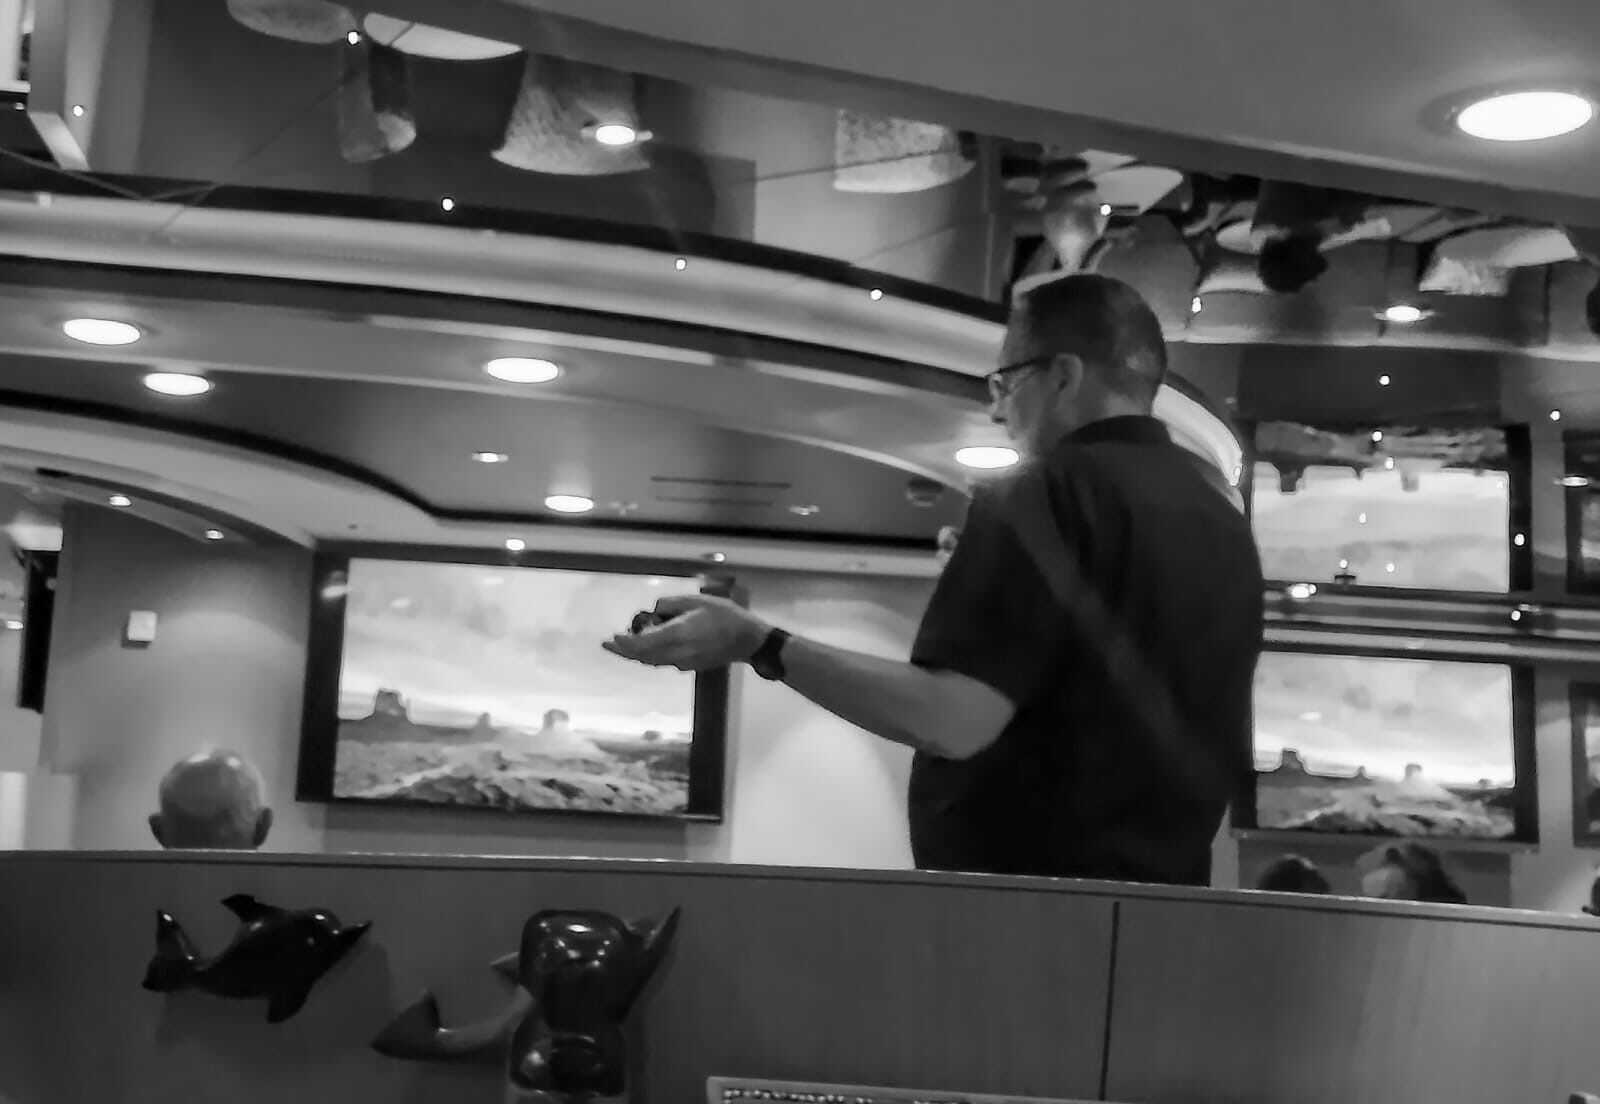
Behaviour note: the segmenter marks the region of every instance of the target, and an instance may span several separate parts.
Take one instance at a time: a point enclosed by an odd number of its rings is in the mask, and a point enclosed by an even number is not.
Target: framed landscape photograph
[[[1585,683],[1573,682],[1569,692],[1572,731],[1574,800],[1573,809],[1574,841],[1579,846],[1600,847],[1600,682]]]
[[[738,1078],[713,1077],[708,1080],[707,1104],[753,1104],[758,1101],[768,1104],[821,1104],[825,1102],[843,1104],[1089,1104],[1064,1098],[1047,1098],[856,1086],[803,1082],[758,1080]]]
[[[1255,785],[1240,797],[1234,810],[1235,825],[1244,829],[1420,839],[1536,842],[1538,829],[1534,778],[1531,672],[1516,665],[1406,652],[1394,655],[1281,648],[1265,652],[1257,669],[1254,725]]]
[[[1476,426],[1447,428],[1412,425],[1316,425],[1265,420],[1253,425],[1247,500],[1265,574],[1270,581],[1332,583],[1352,588],[1377,588],[1460,594],[1502,594],[1526,591],[1531,585],[1529,444],[1525,427]]]
[[[721,819],[727,672],[692,673],[635,665],[601,650],[600,643],[665,596],[698,594],[709,585],[692,568],[669,564],[594,558],[507,556],[472,551],[376,548],[320,556],[316,567],[298,789],[299,800],[525,813],[566,813],[644,818]]]

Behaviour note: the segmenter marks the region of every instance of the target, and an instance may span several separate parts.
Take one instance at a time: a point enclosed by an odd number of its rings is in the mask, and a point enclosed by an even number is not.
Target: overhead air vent
[[[651,480],[654,499],[660,502],[672,504],[751,508],[770,508],[793,487],[791,483],[780,481],[761,481],[709,478],[652,476]]]

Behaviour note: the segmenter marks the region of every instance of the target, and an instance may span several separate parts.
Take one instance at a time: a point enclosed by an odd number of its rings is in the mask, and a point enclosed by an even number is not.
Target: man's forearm
[[[956,758],[959,750],[949,747],[942,703],[944,685],[938,674],[902,661],[894,661],[791,637],[784,646],[782,656],[786,684],[803,696],[842,719],[884,739],[936,755]]]

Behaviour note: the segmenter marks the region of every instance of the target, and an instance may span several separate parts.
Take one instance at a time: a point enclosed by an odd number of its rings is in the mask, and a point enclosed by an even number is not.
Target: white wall
[[[293,799],[309,606],[310,555],[298,550],[267,551],[200,544],[110,509],[73,507],[66,518],[44,733],[45,763],[79,779],[73,845],[86,849],[154,848],[146,823],[160,777],[173,762],[206,742],[231,747],[253,758],[271,790],[276,822],[266,850],[585,855],[875,867],[908,866],[903,797],[909,757],[831,718],[787,689],[737,672],[730,701],[728,821],[723,825],[638,824],[566,817],[500,817],[493,814],[298,804]],[[756,610],[796,632],[882,654],[905,655],[931,583],[755,573],[741,576]],[[127,648],[120,640],[127,614],[136,609],[158,613],[158,637],[149,648]]]

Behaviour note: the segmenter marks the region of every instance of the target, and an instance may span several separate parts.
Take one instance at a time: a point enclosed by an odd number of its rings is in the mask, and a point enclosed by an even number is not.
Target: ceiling
[[[376,87],[377,53],[335,37],[314,45],[244,28],[221,6],[152,0],[142,5],[73,4],[73,21],[40,20],[26,115],[57,157],[53,168],[0,133],[0,397],[0,471],[93,502],[125,486],[149,519],[202,539],[376,540],[494,546],[529,532],[574,549],[683,555],[812,556],[813,568],[930,572],[933,534],[960,519],[971,472],[954,461],[958,447],[1004,442],[984,414],[981,375],[992,367],[1013,285],[1087,267],[1133,282],[1161,316],[1181,379],[1159,406],[1184,443],[1229,471],[1239,451],[1218,413],[1228,401],[1310,417],[1343,404],[1361,416],[1485,412],[1537,419],[1559,405],[1574,425],[1600,421],[1599,341],[1585,317],[1600,241],[1573,226],[1600,225],[1599,125],[1554,143],[1489,148],[1428,130],[1426,114],[1442,95],[1499,78],[1560,79],[1600,49],[1600,32],[1573,7],[1413,1],[1295,13],[1296,32],[1254,8],[1164,9],[884,0],[868,9],[694,0],[659,9],[624,0],[559,2],[381,0],[379,8],[532,47],[470,63],[408,56],[403,82]],[[631,171],[534,171],[507,160],[530,74],[549,57],[603,62],[632,92],[622,108],[653,133]],[[1352,215],[1319,239],[1328,270],[1299,290],[1273,294],[1263,281],[1263,243],[1296,226],[1270,213],[1279,181],[1326,183]],[[933,175],[878,190],[843,171],[852,111],[867,127],[920,118],[944,146],[914,161]],[[63,338],[62,319],[124,317],[147,331],[137,346],[98,350]],[[547,357],[563,366],[559,380],[530,388],[491,380],[481,365],[503,355]],[[203,372],[216,390],[189,401],[153,395],[139,383],[149,370]],[[559,126],[517,156],[595,156]],[[593,514],[563,519],[543,508],[552,493],[592,497]],[[1273,352],[1313,346],[1350,349],[1349,358]],[[1392,305],[1415,306],[1414,324],[1384,319]],[[352,155],[351,141],[389,141],[392,148]],[[475,464],[474,452],[506,453],[505,464]]]
[[[1030,0],[881,0],[869,6],[830,0],[798,6],[778,0],[692,0],[664,5],[632,0],[472,0],[442,9],[426,0],[386,0],[379,6],[400,17],[437,20],[514,41],[556,43],[573,52],[598,50],[664,76],[694,64],[704,81],[772,87],[786,81],[797,97],[823,93],[883,104],[920,101],[932,117],[992,133],[1063,139],[1076,128],[1082,144],[1213,170],[1220,168],[1493,210],[1509,206],[1550,219],[1600,225],[1599,126],[1552,142],[1498,145],[1461,139],[1432,124],[1441,105],[1465,93],[1533,83],[1595,87],[1600,23],[1585,0],[1353,0],[1341,4],[1264,6],[1245,0],[1198,5],[1155,3],[1041,5]]]

